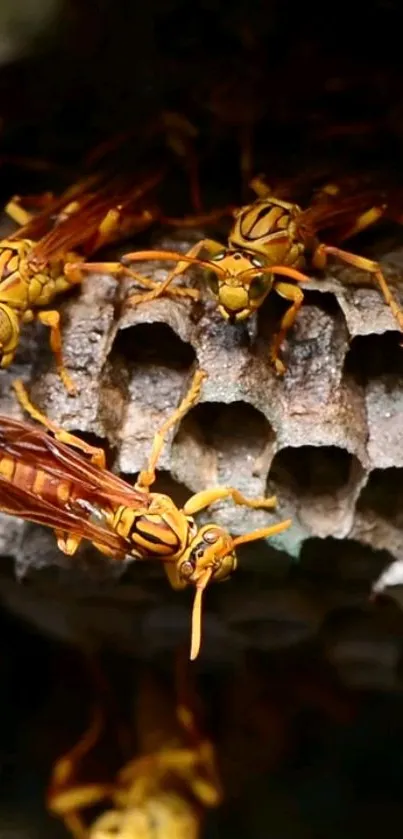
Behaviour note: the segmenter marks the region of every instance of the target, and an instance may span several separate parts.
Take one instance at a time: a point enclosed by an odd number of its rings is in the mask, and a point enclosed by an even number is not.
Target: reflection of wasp
[[[54,768],[47,800],[49,811],[61,818],[76,839],[134,839],[198,839],[205,809],[216,807],[221,803],[222,795],[217,769],[213,744],[200,733],[192,697],[187,689],[183,690],[182,679],[178,681],[176,701],[153,674],[147,672],[141,677],[136,705],[136,724],[139,755],[124,765],[112,783],[79,782],[77,776],[84,760],[96,747],[101,735],[103,726],[102,712],[98,706],[89,729],[72,750],[57,761]],[[82,811],[110,800],[114,808],[105,811],[87,827]]]
[[[79,258],[86,257],[106,244],[125,237],[149,224],[152,216],[149,210],[139,212],[135,205],[162,179],[162,173],[154,173],[128,189],[113,181],[98,189],[95,178],[71,188],[60,198],[36,202],[45,206],[35,218],[14,199],[7,205],[6,212],[22,227],[9,238],[0,242],[0,364],[4,368],[12,363],[19,341],[21,324],[36,319],[50,327],[50,340],[61,378],[69,391],[74,392],[75,388],[63,366],[59,312],[46,308],[57,296],[81,281],[81,276],[70,265]]]
[[[93,447],[55,425],[31,405],[21,383],[14,384],[21,403],[31,415],[53,433],[54,437],[32,426],[6,416],[0,416],[0,511],[55,528],[59,550],[73,556],[82,538],[89,540],[102,552],[119,560],[127,555],[137,559],[158,559],[162,561],[171,585],[178,590],[192,583],[196,590],[193,610],[191,658],[196,658],[200,646],[202,594],[209,581],[225,579],[236,567],[235,549],[237,545],[281,532],[291,525],[289,520],[234,538],[223,528],[212,523],[198,528],[193,516],[219,499],[230,498],[237,504],[252,508],[272,509],[276,503],[276,498],[247,499],[237,490],[230,487],[218,487],[202,491],[192,496],[180,510],[170,497],[149,491],[156,478],[155,470],[167,432],[192,406],[197,400],[205,373],[197,370],[189,391],[176,411],[156,433],[147,469],[141,472],[134,488],[106,469],[104,449]],[[81,453],[90,457],[88,462]]]
[[[382,273],[378,263],[332,246],[319,243],[315,235],[321,230],[332,230],[339,241],[349,238],[378,220],[386,211],[386,204],[375,203],[376,195],[375,191],[342,197],[336,188],[328,187],[318,194],[311,207],[304,211],[297,205],[274,197],[260,180],[256,179],[252,184],[259,197],[254,203],[235,211],[235,221],[230,233],[227,248],[209,238],[198,242],[185,254],[160,250],[129,253],[122,260],[123,265],[134,261],[153,260],[177,261],[177,265],[157,289],[130,297],[128,303],[144,302],[164,294],[173,280],[185,271],[189,263],[195,263],[207,269],[206,281],[224,319],[231,322],[242,321],[258,309],[270,292],[274,291],[291,303],[282,319],[279,330],[272,340],[270,358],[279,374],[285,373],[285,367],[278,354],[287,333],[294,323],[304,298],[303,292],[297,284],[310,279],[299,271],[305,267],[308,255],[314,268],[323,269],[330,255],[371,274],[377,283],[399,326],[403,330],[403,314]],[[75,266],[76,270],[120,270],[114,265],[90,265]],[[202,259],[204,250],[211,259]]]

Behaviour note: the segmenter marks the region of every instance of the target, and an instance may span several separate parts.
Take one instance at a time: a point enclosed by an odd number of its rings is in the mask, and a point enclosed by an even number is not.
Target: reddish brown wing
[[[360,215],[374,207],[379,208],[386,207],[385,195],[375,190],[369,190],[358,194],[346,196],[341,195],[320,197],[307,209],[300,214],[297,220],[297,227],[307,234],[313,236],[321,231],[332,231],[333,237],[340,240]]]
[[[0,455],[5,455],[44,471],[56,479],[73,482],[76,496],[90,499],[94,506],[102,508],[103,504],[125,504],[136,509],[148,506],[148,498],[108,471],[98,468],[85,459],[85,457],[68,446],[61,443],[44,431],[28,424],[5,416],[0,415]],[[123,555],[128,552],[129,544],[115,533],[106,528],[88,521],[86,510],[69,509],[67,503],[64,510],[41,498],[29,490],[17,486],[0,475],[0,510],[11,515],[16,515],[34,522],[63,530],[101,544],[113,554]]]
[[[133,217],[133,232],[139,228],[140,200],[161,182],[164,173],[162,169],[156,172],[150,173],[130,186],[123,184],[121,178],[116,178],[103,185],[97,186],[96,179],[89,179],[71,188],[28,224],[16,232],[11,238],[39,239],[33,250],[33,255],[40,260],[45,260],[78,248],[82,248],[87,256],[91,251],[91,242],[96,235],[100,224],[108,211],[119,206],[123,220],[126,213],[129,219],[124,224],[124,235],[130,234],[130,217]],[[58,223],[57,218],[73,200],[79,201],[79,209]],[[119,238],[119,230],[115,238]]]
[[[0,476],[0,511],[6,514],[17,516],[26,520],[64,531],[104,546],[113,555],[123,556],[129,552],[129,545],[115,533],[101,526],[92,523],[85,518],[86,514],[84,510],[82,516],[66,509],[62,510],[48,502],[26,489],[15,486],[2,476]]]
[[[88,497],[92,497],[95,503],[108,502],[114,504],[123,504],[137,509],[147,507],[149,502],[147,494],[137,491],[129,484],[107,470],[102,469],[93,464],[82,454],[74,448],[60,442],[44,430],[4,415],[0,415],[0,453],[11,457],[45,471],[58,480],[70,480]]]

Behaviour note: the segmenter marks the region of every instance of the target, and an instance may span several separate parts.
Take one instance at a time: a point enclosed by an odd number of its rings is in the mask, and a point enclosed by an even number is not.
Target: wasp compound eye
[[[204,532],[203,537],[204,541],[208,543],[209,544],[214,544],[217,540],[218,539],[220,534],[219,533],[216,529],[212,529]]]
[[[253,278],[250,284],[249,291],[249,297],[252,299],[258,299],[264,295],[268,289],[270,285],[271,280],[269,275],[265,275],[261,274],[263,275],[258,275]]]

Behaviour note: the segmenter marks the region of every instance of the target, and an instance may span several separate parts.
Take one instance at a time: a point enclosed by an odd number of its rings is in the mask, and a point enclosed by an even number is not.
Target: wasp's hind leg
[[[380,268],[379,263],[338,248],[337,247],[320,244],[313,255],[313,263],[315,267],[322,269],[327,265],[327,257],[331,255],[352,266],[358,269],[369,273],[374,279],[381,291],[386,303],[390,308],[401,330],[403,331],[403,312],[398,302],[394,296]]]

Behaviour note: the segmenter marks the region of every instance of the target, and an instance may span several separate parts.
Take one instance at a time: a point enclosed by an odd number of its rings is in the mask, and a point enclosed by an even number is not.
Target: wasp
[[[11,200],[5,208],[6,212],[20,227],[12,236],[0,242],[0,366],[6,368],[12,363],[19,341],[21,324],[30,322],[35,318],[50,328],[50,345],[55,356],[58,372],[68,392],[75,394],[76,388],[63,363],[59,311],[48,308],[59,294],[66,292],[83,280],[83,271],[76,268],[77,260],[85,259],[100,249],[139,232],[158,220],[172,226],[181,220],[165,217],[150,193],[161,183],[166,172],[166,166],[146,174],[131,186],[125,185],[119,176],[108,179],[101,174],[89,176],[67,190],[57,199],[50,192],[42,196],[29,196],[24,203],[42,208],[36,216],[20,202],[18,197]],[[183,223],[189,226],[207,223],[226,214],[228,210],[224,209],[203,214],[185,217]],[[194,289],[172,288],[173,296],[198,297]],[[158,284],[143,277],[143,284],[151,290],[158,290]],[[145,205],[141,205],[147,195]]]
[[[98,550],[110,557],[118,560],[128,556],[138,560],[160,559],[173,588],[182,589],[189,585],[195,586],[192,625],[191,659],[196,658],[200,648],[202,599],[203,593],[210,580],[224,580],[235,570],[237,563],[235,550],[238,545],[280,533],[291,525],[291,519],[235,537],[214,523],[198,526],[193,516],[220,499],[231,498],[235,504],[255,509],[273,509],[276,505],[276,497],[252,499],[245,498],[237,489],[224,486],[207,489],[194,494],[180,510],[169,496],[149,491],[156,478],[156,468],[167,433],[198,400],[205,371],[196,370],[189,390],[172,416],[168,418],[155,435],[146,470],[141,471],[134,487],[107,470],[104,450],[90,445],[56,425],[32,405],[21,382],[15,382],[14,386],[20,403],[31,416],[45,427],[47,431],[7,416],[0,416],[0,511],[54,528],[60,551],[70,556],[75,553],[82,539],[91,541]]]
[[[206,809],[219,806],[223,797],[213,742],[201,731],[196,698],[180,677],[176,681],[176,696],[166,690],[154,673],[144,670],[141,676],[136,701],[136,720],[138,755],[126,763],[109,783],[93,782],[78,783],[77,778],[85,758],[94,751],[105,728],[105,713],[98,703],[93,712],[91,723],[79,742],[55,763],[47,796],[47,805],[50,812],[63,820],[75,839],[128,839],[139,836],[145,839],[197,839],[200,834],[203,815]],[[107,809],[88,826],[82,812],[107,801],[112,804],[112,809]]]
[[[61,378],[68,391],[74,393],[76,388],[63,364],[59,312],[49,308],[57,296],[81,281],[81,277],[72,267],[72,263],[93,253],[103,246],[125,237],[148,225],[154,216],[149,209],[139,211],[135,206],[162,178],[162,171],[150,174],[129,188],[111,179],[109,184],[97,184],[97,176],[89,178],[70,188],[60,198],[54,199],[49,195],[38,201],[41,210],[36,216],[22,206],[18,198],[10,200],[5,212],[21,226],[14,234],[0,242],[0,366],[6,368],[12,363],[19,342],[21,325],[36,318],[50,328],[50,342]]]
[[[258,197],[253,203],[234,211],[235,218],[226,247],[210,238],[197,242],[185,255],[174,251],[146,250],[125,254],[120,265],[104,263],[75,267],[76,271],[85,270],[125,271],[125,266],[133,262],[147,260],[176,261],[177,265],[156,289],[128,297],[127,305],[135,305],[165,294],[174,280],[185,271],[190,263],[206,268],[206,283],[223,318],[232,324],[243,321],[259,309],[268,295],[274,292],[290,304],[271,343],[269,357],[277,373],[282,376],[287,369],[279,354],[287,334],[295,322],[304,299],[300,284],[311,279],[301,271],[309,264],[314,268],[324,270],[329,257],[335,257],[344,262],[370,274],[377,284],[399,327],[403,331],[403,313],[388,284],[377,262],[319,241],[317,234],[322,230],[331,230],[340,241],[349,238],[373,224],[388,210],[385,203],[374,203],[375,194],[369,190],[360,194],[341,196],[339,188],[330,184],[318,192],[311,206],[304,211],[299,205],[275,197],[261,179],[257,178],[251,183]],[[205,252],[210,259],[201,258]],[[140,283],[142,276],[136,275]]]

